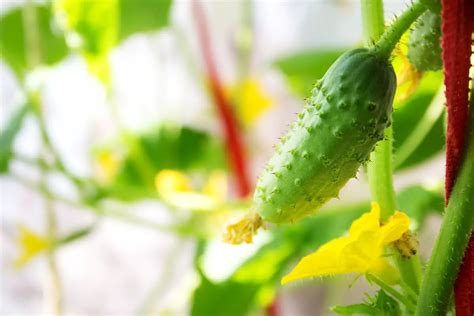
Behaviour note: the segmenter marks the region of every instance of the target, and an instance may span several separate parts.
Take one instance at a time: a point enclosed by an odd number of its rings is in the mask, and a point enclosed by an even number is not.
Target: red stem
[[[224,129],[230,162],[231,162],[237,183],[238,193],[240,197],[245,197],[251,192],[251,188],[245,154],[241,138],[238,128],[236,120],[232,111],[232,106],[230,101],[226,96],[215,65],[213,55],[210,38],[203,9],[199,1],[196,0],[192,2],[192,7],[197,29],[199,39],[207,73],[210,81],[210,88],[216,108],[219,114],[222,125]]]
[[[474,30],[474,3],[469,0],[442,0],[442,37],[443,59],[445,74],[445,90],[448,116],[446,150],[445,201],[448,202],[462,158],[465,140],[468,115],[469,76],[471,49],[471,37]],[[468,247],[455,284],[455,303],[457,316],[469,316],[474,315],[474,234],[472,234]]]
[[[249,179],[248,170],[242,142],[236,120],[232,111],[232,106],[230,101],[225,94],[214,61],[210,38],[204,12],[200,2],[197,0],[192,1],[192,8],[196,25],[207,74],[210,81],[210,87],[215,105],[219,113],[221,122],[225,132],[228,151],[229,155],[229,159],[232,165],[237,183],[239,196],[245,197],[251,193],[251,187]],[[267,316],[278,316],[278,300],[276,299],[266,309]]]

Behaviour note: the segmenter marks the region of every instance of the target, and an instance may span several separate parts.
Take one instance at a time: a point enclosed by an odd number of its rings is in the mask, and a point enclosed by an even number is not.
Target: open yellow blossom
[[[408,217],[405,213],[397,211],[385,224],[380,225],[380,206],[376,203],[372,203],[372,208],[370,212],[364,214],[352,223],[349,231],[349,235],[332,240],[322,246],[315,252],[303,258],[291,272],[282,279],[282,284],[301,279],[352,273],[368,273],[375,276],[389,284],[393,284],[397,282],[399,278],[399,273],[390,263],[384,253],[384,247],[393,242],[401,238],[404,233],[408,231],[410,221]]]
[[[196,210],[212,210],[225,200],[227,193],[227,179],[225,173],[221,171],[212,172],[204,185],[199,189],[193,188],[190,178],[178,171],[165,169],[159,172],[155,178],[155,187],[161,198],[167,203],[176,207],[180,208]]]
[[[29,262],[37,255],[42,252],[50,248],[51,244],[48,239],[35,233],[28,228],[24,226],[19,226],[19,244],[21,249],[21,253],[19,257],[14,261],[14,265],[16,268],[20,268],[24,266]]]
[[[253,78],[248,78],[235,86],[228,89],[230,96],[237,106],[236,111],[239,118],[242,123],[247,126],[251,125],[269,108],[274,104],[272,97],[265,91],[263,89],[259,81]]]

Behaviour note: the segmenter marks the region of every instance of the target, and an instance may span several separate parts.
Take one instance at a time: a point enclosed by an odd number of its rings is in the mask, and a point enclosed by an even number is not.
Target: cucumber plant
[[[441,19],[440,15],[427,10],[417,21],[415,27],[410,35],[408,46],[408,59],[417,70],[422,71],[435,71],[442,68],[442,55],[440,42],[441,36]]]

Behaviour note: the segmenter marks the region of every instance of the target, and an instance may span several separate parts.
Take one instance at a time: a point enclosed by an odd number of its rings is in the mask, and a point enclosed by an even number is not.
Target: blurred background
[[[353,219],[369,209],[370,197],[364,170],[343,189],[338,200],[331,201],[317,216],[293,225],[270,227],[258,234],[253,244],[235,246],[222,243],[223,224],[244,214],[250,206],[251,190],[260,171],[273,152],[273,146],[304,104],[314,84],[343,51],[363,44],[359,2],[355,0],[298,0],[294,1],[234,0],[195,1],[175,0],[86,0],[30,1],[0,0],[0,101],[1,315],[330,315],[330,305],[359,302],[375,290],[354,276],[313,281],[281,287],[279,281],[298,259],[328,240],[344,233]],[[422,257],[428,257],[443,207],[442,193],[444,129],[443,99],[437,96],[443,76],[439,73],[419,74],[408,68],[402,44],[394,60],[400,87],[396,97],[394,117],[396,184],[399,207],[414,219],[412,228],[419,231],[423,246]],[[404,0],[385,0],[386,21],[405,8]]]

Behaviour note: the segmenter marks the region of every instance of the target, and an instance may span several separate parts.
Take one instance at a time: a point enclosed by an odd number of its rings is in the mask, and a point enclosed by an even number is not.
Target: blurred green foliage
[[[90,56],[99,56],[103,58],[106,53],[117,44],[132,35],[141,32],[147,32],[156,31],[168,25],[171,0],[150,1],[146,0],[119,0],[101,1],[89,0],[73,1],[65,0],[56,2],[68,4],[69,26],[81,39],[84,51]],[[28,69],[26,48],[25,43],[26,37],[23,16],[24,7],[18,6],[4,13],[0,18],[0,56],[12,69],[22,81]],[[70,53],[65,40],[65,34],[60,31],[53,15],[51,6],[48,2],[44,4],[32,3],[36,10],[38,26],[36,30],[39,36],[39,54],[44,65],[52,65],[59,62]]]
[[[340,48],[332,50],[326,49],[321,49],[299,52],[276,60],[272,63],[276,68],[280,70],[285,77],[289,86],[295,94],[301,97],[308,97],[311,93],[313,87],[317,80],[321,79],[324,75],[326,71],[338,57],[348,50],[348,48]]]
[[[29,104],[24,104],[16,110],[10,118],[5,127],[0,133],[0,173],[4,173],[8,171],[9,163],[13,156],[13,147],[15,138],[19,131],[20,131],[23,124],[24,120],[28,113],[30,108]]]
[[[25,30],[22,8],[20,7],[9,11],[0,17],[0,56],[12,69],[21,80],[26,74],[28,68],[27,61]],[[36,5],[37,19],[37,30],[39,37],[39,51],[43,64],[48,65],[52,65],[62,60],[68,53],[68,49],[66,45],[64,36],[58,30],[53,27],[51,10],[49,5]]]
[[[129,135],[125,137],[125,142],[127,146],[127,154],[122,163],[116,178],[117,182],[136,186],[153,187],[154,183],[154,177],[158,171],[165,169],[171,169],[183,171],[208,171],[226,168],[226,160],[225,153],[222,142],[208,133],[194,128],[169,123],[165,123],[158,126],[145,133],[137,135]]]

